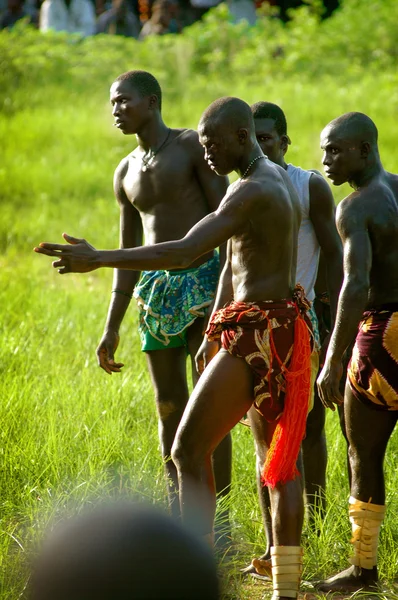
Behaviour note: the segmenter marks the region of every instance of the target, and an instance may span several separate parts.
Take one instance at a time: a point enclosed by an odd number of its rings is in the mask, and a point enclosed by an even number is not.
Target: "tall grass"
[[[349,0],[330,22],[320,23],[312,7],[299,11],[288,29],[274,19],[264,19],[253,29],[232,25],[221,9],[179,37],[156,38],[143,43],[103,36],[85,41],[61,35],[42,36],[24,28],[0,34],[0,138],[2,153],[0,168],[1,219],[0,224],[0,435],[1,439],[0,506],[0,599],[11,600],[21,597],[27,580],[29,556],[47,524],[103,498],[125,496],[165,505],[165,484],[159,450],[154,402],[143,355],[139,349],[134,305],[125,318],[118,356],[126,364],[121,375],[108,376],[97,368],[94,351],[102,332],[113,274],[106,270],[85,276],[58,277],[45,258],[34,255],[31,248],[43,239],[58,240],[62,231],[87,238],[98,247],[116,247],[118,240],[118,210],[112,194],[112,174],[120,159],[130,151],[136,142],[112,128],[107,89],[115,76],[130,68],[145,68],[157,75],[164,90],[164,118],[170,126],[195,128],[204,107],[219,95],[236,95],[251,103],[264,98],[282,105],[287,115],[292,142],[287,159],[303,167],[322,169],[318,133],[333,118],[351,109],[368,113],[379,126],[381,155],[386,168],[396,172],[398,165],[396,108],[398,104],[395,46],[391,42],[397,4],[389,0],[372,2],[374,12],[365,17],[364,2]],[[249,429],[239,426],[234,429],[234,482],[230,502],[237,556],[225,569],[225,595],[230,598],[270,598],[270,588],[259,582],[242,582],[237,569],[263,549],[264,543],[255,486],[253,445]],[[345,447],[335,414],[328,414],[328,509],[317,536],[304,526],[305,579],[321,578],[346,566],[349,551],[348,486],[345,465]],[[397,484],[396,457],[398,441],[394,433],[386,460],[387,514],[381,534],[380,573],[386,589],[378,598],[398,599],[395,584],[398,557]],[[337,203],[348,191],[347,186],[332,189]]]

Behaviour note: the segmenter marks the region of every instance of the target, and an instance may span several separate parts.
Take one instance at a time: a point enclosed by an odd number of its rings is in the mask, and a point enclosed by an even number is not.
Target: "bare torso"
[[[123,187],[128,198],[132,204],[140,213],[146,246],[171,240],[181,239],[194,225],[213,210],[209,205],[204,192],[197,177],[193,160],[193,154],[197,153],[199,144],[196,132],[184,129],[172,129],[167,143],[150,163],[148,170],[142,171],[144,151],[139,147],[125,159],[123,179]],[[210,252],[196,260],[192,265],[192,268],[208,260],[214,254]]]
[[[233,193],[239,186],[256,186],[254,195],[247,222],[231,241],[231,252],[232,280],[235,300],[244,301],[275,300],[290,297],[294,288],[297,256],[297,239],[301,218],[301,213],[299,200],[288,176],[283,169],[265,159],[249,182],[243,179],[230,186]]]
[[[376,177],[368,186],[352,194],[347,200],[347,204],[352,204],[352,210],[356,210],[365,221],[371,244],[372,256],[372,263],[370,273],[370,283],[368,301],[368,306],[372,307],[387,303],[398,302],[398,176],[384,171],[380,176]]]

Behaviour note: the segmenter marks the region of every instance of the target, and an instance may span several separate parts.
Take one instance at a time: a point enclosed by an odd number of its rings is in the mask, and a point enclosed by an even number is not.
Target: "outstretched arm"
[[[34,248],[36,252],[59,258],[52,264],[62,274],[70,272],[87,272],[103,267],[138,270],[150,270],[186,268],[197,258],[219,246],[239,231],[247,222],[247,214],[258,192],[258,188],[255,182],[245,182],[245,185],[235,186],[233,192],[227,193],[218,210],[208,215],[198,223],[180,240],[161,243],[153,245],[129,249],[107,250],[97,250],[84,240],[73,238],[64,234],[64,238],[70,243],[66,245],[47,243],[41,243],[39,247]]]
[[[356,335],[357,329],[367,302],[370,282],[370,273],[372,261],[372,250],[366,220],[360,213],[355,203],[351,200],[345,201],[338,207],[337,216],[337,223],[344,247],[344,280],[338,303],[336,320],[326,357],[325,365],[318,379],[319,394],[324,405],[333,409],[335,404],[341,404],[343,400],[339,390],[339,384],[342,373],[342,358],[345,351]]]

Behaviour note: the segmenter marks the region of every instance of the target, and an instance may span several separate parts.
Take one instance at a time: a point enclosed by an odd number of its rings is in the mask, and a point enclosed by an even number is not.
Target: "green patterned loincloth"
[[[169,345],[171,337],[180,335],[199,317],[204,317],[208,306],[212,303],[216,291],[219,275],[219,257],[217,253],[210,260],[196,268],[177,271],[144,271],[134,291],[140,311],[139,331],[144,346],[148,333],[165,347]]]

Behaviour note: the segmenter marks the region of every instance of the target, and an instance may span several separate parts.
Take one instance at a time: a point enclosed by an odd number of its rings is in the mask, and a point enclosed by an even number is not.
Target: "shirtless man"
[[[196,259],[229,239],[227,261],[223,270],[208,334],[212,339],[221,337],[222,347],[205,370],[191,396],[178,429],[172,451],[173,459],[178,468],[181,511],[185,522],[194,524],[201,535],[211,539],[214,519],[215,499],[211,457],[214,450],[254,403],[267,420],[264,443],[268,446],[275,440],[263,470],[264,479],[272,486],[270,491],[272,511],[277,517],[273,523],[273,573],[274,599],[297,598],[302,560],[300,541],[304,510],[301,479],[297,476],[296,463],[305,429],[310,385],[310,323],[302,313],[303,301],[293,294],[296,270],[297,238],[301,217],[300,204],[286,171],[266,158],[257,142],[250,107],[240,99],[224,98],[213,103],[204,113],[199,124],[199,136],[208,162],[216,173],[224,176],[235,169],[241,178],[230,186],[218,209],[194,226],[183,239],[139,248],[104,251],[95,250],[87,242],[64,235],[68,245],[42,243],[35,251],[59,258],[53,264],[61,273],[90,271],[99,267],[142,270],[147,269],[186,268]],[[231,303],[225,308],[218,310],[227,301]]]
[[[344,246],[344,281],[338,304],[336,322],[331,338],[324,367],[318,380],[319,393],[325,406],[333,409],[343,402],[339,389],[343,353],[356,334],[356,341],[349,366],[344,398],[344,406],[352,477],[349,513],[353,531],[354,554],[351,560],[351,567],[319,585],[319,590],[346,593],[374,587],[378,581],[377,564],[378,535],[385,511],[385,490],[383,472],[383,463],[386,447],[398,419],[398,176],[385,171],[381,163],[377,142],[377,129],[371,119],[362,113],[353,112],[345,114],[329,123],[321,134],[321,146],[324,152],[323,161],[328,176],[336,186],[348,182],[355,191],[339,204],[337,211],[337,224]]]
[[[258,102],[251,107],[254,119],[257,140],[264,153],[272,161],[286,170],[298,194],[301,206],[302,216],[298,240],[298,252],[296,281],[302,284],[307,298],[313,303],[315,296],[314,288],[317,278],[318,265],[321,249],[327,266],[326,273],[327,288],[322,291],[329,292],[333,317],[336,311],[338,295],[343,277],[342,252],[341,243],[335,224],[335,204],[329,185],[317,171],[307,171],[286,163],[285,157],[290,141],[288,134],[285,114],[279,106],[269,102]],[[325,410],[318,396],[314,392],[319,363],[320,338],[316,313],[313,306],[309,312],[316,340],[316,347],[312,355],[313,383],[311,401],[313,408],[307,418],[306,436],[302,446],[304,466],[305,489],[311,518],[318,507],[324,508],[324,497],[326,481],[327,447],[324,428],[325,420]],[[250,424],[256,441],[258,491],[268,547],[264,555],[258,559],[254,559],[251,565],[243,571],[266,577],[270,575],[270,548],[273,544],[270,517],[270,506],[268,488],[263,485],[261,474],[265,449],[261,443],[263,422],[256,411],[252,409],[249,413]],[[328,339],[321,340],[327,345]]]
[[[143,234],[146,244],[153,244],[183,237],[198,221],[218,207],[227,187],[228,178],[216,176],[204,159],[204,153],[195,131],[184,129],[171,129],[163,122],[161,114],[162,95],[159,83],[151,74],[144,71],[131,71],[119,76],[111,86],[110,99],[116,127],[125,135],[135,134],[138,142],[137,148],[121,161],[115,172],[114,189],[120,209],[120,248],[130,248],[142,245]],[[194,363],[194,357],[202,341],[207,307],[213,302],[219,275],[219,259],[212,249],[192,263],[188,271],[152,271],[142,273],[140,281],[138,271],[115,270],[111,300],[103,336],[97,349],[98,364],[109,374],[121,371],[123,364],[114,362],[114,354],[119,342],[119,330],[134,291],[140,310],[140,335],[154,391],[159,420],[159,432],[162,455],[165,461],[169,498],[172,514],[179,516],[177,473],[174,464],[170,459],[171,449],[176,431],[189,397],[186,368],[186,356],[190,355],[194,384],[198,378]],[[230,487],[231,457],[231,443],[229,435],[214,454],[217,491],[224,495]]]

